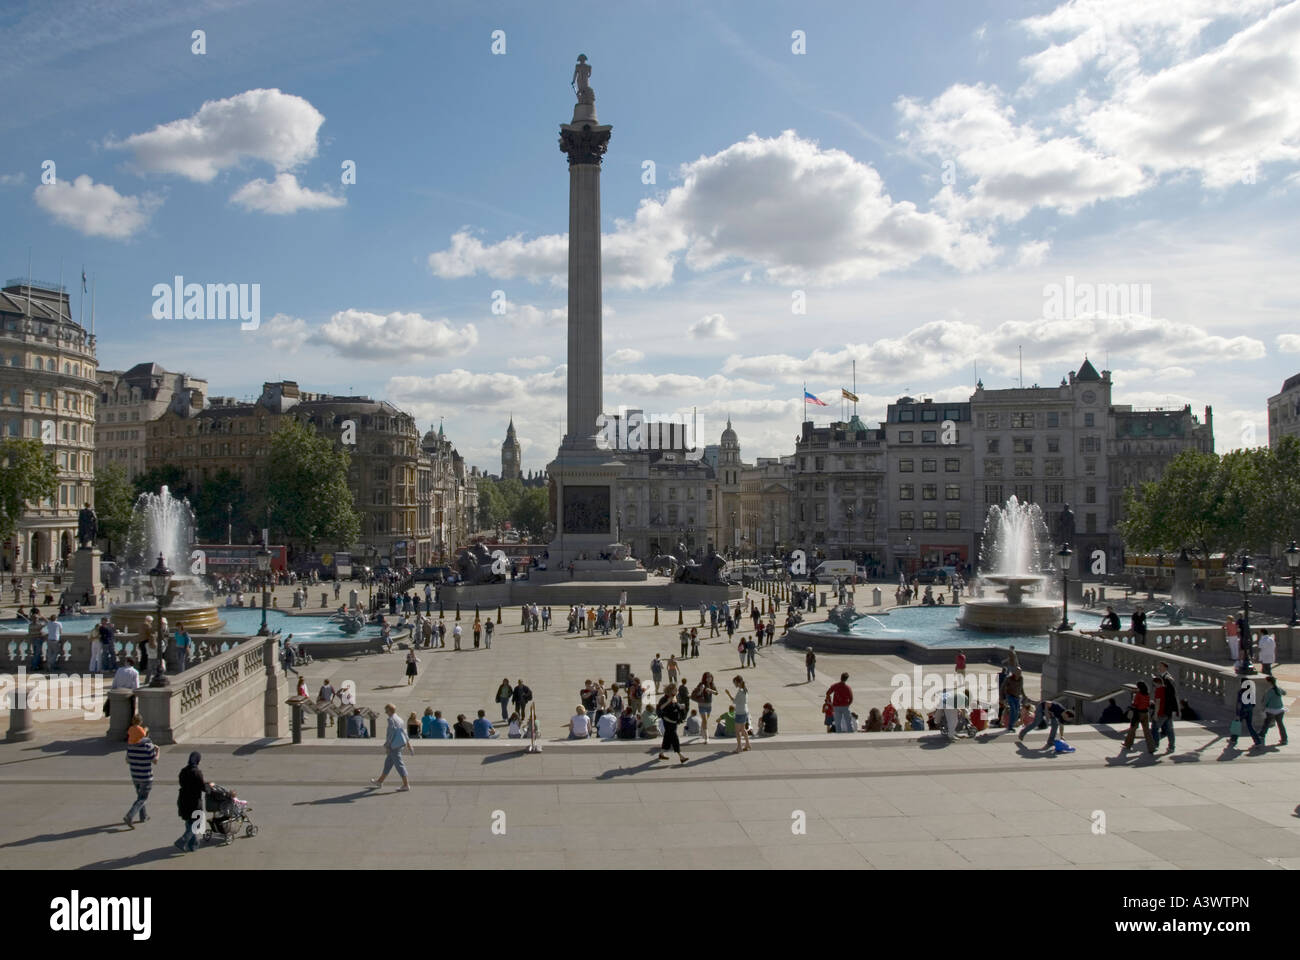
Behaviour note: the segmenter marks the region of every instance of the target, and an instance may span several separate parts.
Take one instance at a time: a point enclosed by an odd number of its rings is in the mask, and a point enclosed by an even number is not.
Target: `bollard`
[[[376,738],[376,723],[377,715],[372,712],[369,716],[369,726],[371,739]]]
[[[291,713],[291,729],[292,743],[297,744],[301,744],[302,740],[303,713],[302,704],[294,704]]]
[[[633,624],[633,619],[632,608],[629,604],[627,611],[626,626],[630,628]]]
[[[475,619],[476,621],[480,620],[480,608],[478,602],[475,605]]]
[[[441,600],[439,602],[439,617],[445,619],[445,612],[443,604]]]
[[[502,609],[499,604],[496,618],[496,622],[499,626],[502,622]]]
[[[29,702],[30,693],[23,693],[15,690],[8,695],[10,720],[5,742],[22,742],[31,740],[34,736],[32,712]]]
[[[654,609],[654,626],[659,626],[659,607],[656,605]]]
[[[684,623],[683,616],[683,608],[679,605],[679,617],[678,624],[681,625]]]
[[[328,592],[322,592],[321,597],[321,609],[327,609],[328,605]]]
[[[317,713],[317,735],[318,739],[324,739],[326,735],[326,720],[327,716],[325,712],[321,711]]]
[[[459,601],[456,605],[455,616],[455,620],[458,621],[461,619],[461,613]]]

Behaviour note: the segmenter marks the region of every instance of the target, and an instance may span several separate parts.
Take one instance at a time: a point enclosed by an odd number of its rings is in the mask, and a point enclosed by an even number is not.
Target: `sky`
[[[1300,163],[1300,0],[1071,0],[1067,2],[676,3],[310,2],[36,0],[0,8],[3,155],[0,160],[0,275],[66,283],[87,326],[92,312],[79,273],[91,279],[101,369],[150,361],[208,379],[212,395],[253,398],[265,380],[295,379],[306,391],[383,397],[414,414],[422,430],[441,423],[468,461],[497,473],[507,421],[513,415],[527,471],[551,461],[564,428],[568,178],[557,129],[572,118],[575,56],[588,55],[599,120],[614,127],[602,174],[605,408],[696,416],[706,443],[732,418],[746,459],[792,453],[806,388],[829,405],[806,409],[817,423],[841,417],[840,390],[856,386],[858,415],[873,425],[899,395],[966,400],[978,377],[988,388],[1057,383],[1087,357],[1114,376],[1113,402],[1141,408],[1213,406],[1217,450],[1267,443],[1266,401],[1300,365],[1297,250]],[[260,324],[162,311],[154,288],[179,276],[187,283],[258,284]]]

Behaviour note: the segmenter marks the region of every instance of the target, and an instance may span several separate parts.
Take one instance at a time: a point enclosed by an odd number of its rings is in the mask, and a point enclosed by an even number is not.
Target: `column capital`
[[[607,149],[612,130],[612,126],[587,123],[577,124],[561,124],[559,143],[560,150],[567,155],[570,166],[578,164],[590,164],[599,165]]]

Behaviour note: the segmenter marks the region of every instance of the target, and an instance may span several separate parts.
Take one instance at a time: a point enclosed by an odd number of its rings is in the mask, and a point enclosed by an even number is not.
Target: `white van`
[[[851,560],[827,560],[818,565],[813,573],[819,583],[828,583],[837,578],[847,581],[855,577],[861,582],[867,580],[865,569]]]

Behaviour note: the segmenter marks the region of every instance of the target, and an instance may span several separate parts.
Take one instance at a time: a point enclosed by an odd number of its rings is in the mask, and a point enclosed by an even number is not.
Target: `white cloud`
[[[691,325],[688,332],[692,339],[715,340],[731,340],[736,339],[736,335],[728,326],[724,316],[720,314],[711,314],[703,317]]]
[[[52,215],[56,221],[89,236],[100,236],[115,239],[128,239],[147,224],[152,213],[161,203],[160,199],[149,196],[138,197],[119,194],[111,185],[95,184],[92,178],[83,174],[72,181],[63,180],[38,186],[32,194],[37,205]]]
[[[645,289],[670,283],[679,258],[693,271],[711,271],[732,262],[761,268],[770,281],[836,283],[868,278],[932,257],[964,270],[986,263],[995,255],[985,236],[969,233],[940,214],[921,212],[911,202],[892,200],[876,170],[838,149],[823,149],[790,130],[770,139],[754,135],[715,154],[681,165],[681,183],[660,199],[643,199],[632,220],[616,220],[615,230],[603,238],[603,271],[607,284],[628,289]],[[488,245],[464,229],[453,234],[449,248],[429,255],[430,270],[444,279],[484,274],[502,278],[519,277],[561,285],[567,281],[567,236],[557,234],[526,240],[517,235]]]
[[[299,184],[296,177],[290,173],[279,173],[272,182],[259,178],[250,181],[232,195],[231,201],[249,210],[273,214],[288,214],[301,210],[337,208],[346,205],[346,199],[321,191],[314,191]]]
[[[1300,335],[1292,334],[1281,334],[1276,337],[1276,341],[1279,351],[1283,353],[1300,353]]]
[[[25,183],[26,179],[25,172],[21,171],[13,174],[0,174],[0,187],[7,186],[19,186]]]
[[[624,365],[637,363],[644,359],[644,352],[631,348],[622,348],[613,352],[608,358],[607,362],[613,365]]]
[[[457,330],[444,319],[427,319],[419,314],[395,312],[383,315],[348,309],[336,313],[319,329],[324,342],[344,356],[367,359],[426,358],[451,356],[465,353],[478,343],[477,329],[471,323]]]
[[[292,169],[313,158],[317,152],[317,134],[325,118],[308,100],[273,89],[253,89],[223,100],[206,101],[194,115],[158,126],[150,131],[129,136],[122,142],[110,142],[108,146],[132,151],[137,165],[145,171],[177,174],[198,182],[209,182],[222,170],[234,166],[247,158],[269,162],[278,172]]]
[[[537,369],[546,365],[551,362],[549,357],[545,355],[536,355],[528,357],[512,357],[508,359],[507,364],[510,368],[530,370]]]
[[[309,330],[304,319],[281,313],[277,313],[267,321],[263,322],[259,330],[260,335],[270,337],[271,348],[278,352],[294,353],[308,340]]]
[[[1022,267],[1035,267],[1041,264],[1050,250],[1051,245],[1050,241],[1032,241],[1020,245],[1017,250],[1016,265]]]
[[[516,402],[536,404],[539,398],[557,399],[564,396],[567,385],[567,367],[562,365],[553,370],[524,377],[502,372],[473,372],[459,368],[429,377],[415,376],[400,376],[390,379],[386,392],[396,400],[404,402],[461,406],[469,408],[491,408]]]
[[[954,165],[950,170],[956,182],[943,187],[933,201],[936,207],[957,220],[1020,220],[1036,207],[1049,207],[1069,215],[1097,201],[1133,195],[1144,188],[1144,174],[1138,165],[1122,157],[1101,153],[1072,136],[1052,136],[1029,123],[1016,123],[1015,112],[995,86],[955,84],[926,104],[903,97],[896,103],[904,126],[901,138],[921,151]]]

